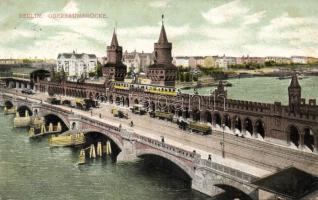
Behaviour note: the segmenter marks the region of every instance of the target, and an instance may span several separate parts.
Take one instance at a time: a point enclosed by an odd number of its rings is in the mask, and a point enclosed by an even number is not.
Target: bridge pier
[[[123,139],[123,145],[121,151],[117,156],[117,162],[126,162],[138,160],[137,159],[135,145],[135,141],[128,139]]]
[[[247,184],[243,184],[239,182],[231,177],[219,172],[209,169],[200,167],[195,170],[194,176],[192,182],[192,189],[196,190],[202,193],[212,197],[220,194],[226,191],[222,188],[232,188],[235,190],[239,191],[253,200],[258,200],[258,194],[257,189]],[[237,194],[238,195],[234,197],[238,198],[241,197]]]

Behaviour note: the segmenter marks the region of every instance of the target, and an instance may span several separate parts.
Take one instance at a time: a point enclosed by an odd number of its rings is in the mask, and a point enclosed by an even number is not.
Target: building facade
[[[60,72],[64,70],[68,78],[68,80],[76,80],[80,78],[86,78],[88,77],[90,72],[95,72],[96,70],[97,63],[97,59],[96,55],[92,54],[88,54],[82,53],[83,54],[78,54],[73,51],[73,53],[63,53],[59,54],[57,58],[57,62],[55,72]]]
[[[297,64],[307,64],[308,62],[308,57],[302,56],[292,56],[291,59],[292,63]]]
[[[126,50],[123,55],[123,62],[127,67],[127,71],[132,70],[136,73],[143,72],[145,72],[150,65],[153,64],[153,53],[146,53],[142,51],[141,53],[136,51],[136,50],[132,52],[129,52]]]
[[[263,57],[251,57],[247,55],[248,56],[236,57],[236,64],[239,65],[253,64],[260,65],[264,65],[265,63],[265,58]]]
[[[215,67],[219,68],[226,69],[230,66],[232,65],[236,65],[236,58],[234,57],[230,57],[223,55],[222,57],[218,57],[215,62]]]
[[[190,57],[189,60],[189,66],[192,68],[197,68],[197,67],[205,65],[204,64],[204,57],[202,56],[192,56],[194,57]]]
[[[282,57],[272,56],[269,56],[265,57],[265,62],[269,62],[271,61],[277,64],[291,64],[292,60],[291,58],[287,57]]]
[[[182,67],[187,68],[189,67],[189,61],[190,57],[184,56],[177,56],[173,58],[173,62],[172,63],[178,67]]]

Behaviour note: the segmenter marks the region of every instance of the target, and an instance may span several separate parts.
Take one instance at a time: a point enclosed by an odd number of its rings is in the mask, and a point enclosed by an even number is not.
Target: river
[[[275,77],[254,77],[254,78],[228,79],[229,82],[232,83],[232,87],[227,87],[228,94],[228,98],[235,99],[250,101],[254,101],[266,103],[273,103],[276,101],[280,102],[285,105],[289,104],[288,103],[288,87],[291,79],[286,79],[280,80]],[[318,76],[310,76],[303,79],[299,80],[299,82],[302,88],[302,97],[305,98],[307,103],[309,98],[318,99]],[[215,87],[205,87],[203,88],[199,88],[198,91],[199,94],[207,95],[210,93],[211,89],[215,89]],[[182,90],[183,93],[193,93],[193,89],[188,89],[186,90]]]
[[[143,162],[113,163],[109,160],[97,160],[86,165],[77,166],[79,152],[70,148],[49,148],[47,138],[39,140],[29,140],[26,129],[17,128],[13,128],[13,116],[8,116],[3,114],[3,110],[0,111],[0,200],[79,200],[141,200],[192,200],[225,199],[223,198],[210,198],[192,190],[184,184],[184,182],[161,171],[145,168]]]

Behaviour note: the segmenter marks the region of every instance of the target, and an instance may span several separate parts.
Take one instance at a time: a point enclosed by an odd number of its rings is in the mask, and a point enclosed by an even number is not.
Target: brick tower
[[[107,62],[103,67],[102,72],[103,70],[103,76],[106,77],[106,81],[124,81],[127,71],[127,66],[122,63],[122,48],[118,43],[117,36],[115,30],[114,30],[110,46],[107,46]]]
[[[301,103],[301,87],[298,81],[297,74],[295,73],[293,73],[291,82],[288,88],[289,99],[289,103],[290,111],[293,112],[299,112]]]
[[[172,43],[169,43],[167,37],[163,21],[163,14],[162,17],[162,25],[160,34],[158,42],[154,44],[154,64],[150,66],[149,67],[147,71],[147,76],[151,79],[151,83],[154,84],[164,86],[173,86],[175,85],[176,73],[176,66],[172,64],[172,58],[171,53],[172,47]]]

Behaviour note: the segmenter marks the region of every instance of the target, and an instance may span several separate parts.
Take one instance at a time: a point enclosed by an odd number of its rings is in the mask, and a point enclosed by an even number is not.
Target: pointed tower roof
[[[160,34],[159,38],[158,43],[168,43],[168,42],[165,30],[164,23],[164,16],[162,13],[162,25]]]
[[[119,46],[116,33],[115,30],[114,28],[113,35],[111,42],[111,46]]]
[[[296,88],[300,88],[300,84],[299,84],[296,72],[294,73],[293,73],[291,82],[289,86],[289,87]]]
[[[168,43],[168,42],[165,30],[163,23],[161,29],[161,30],[159,38],[158,43]]]

